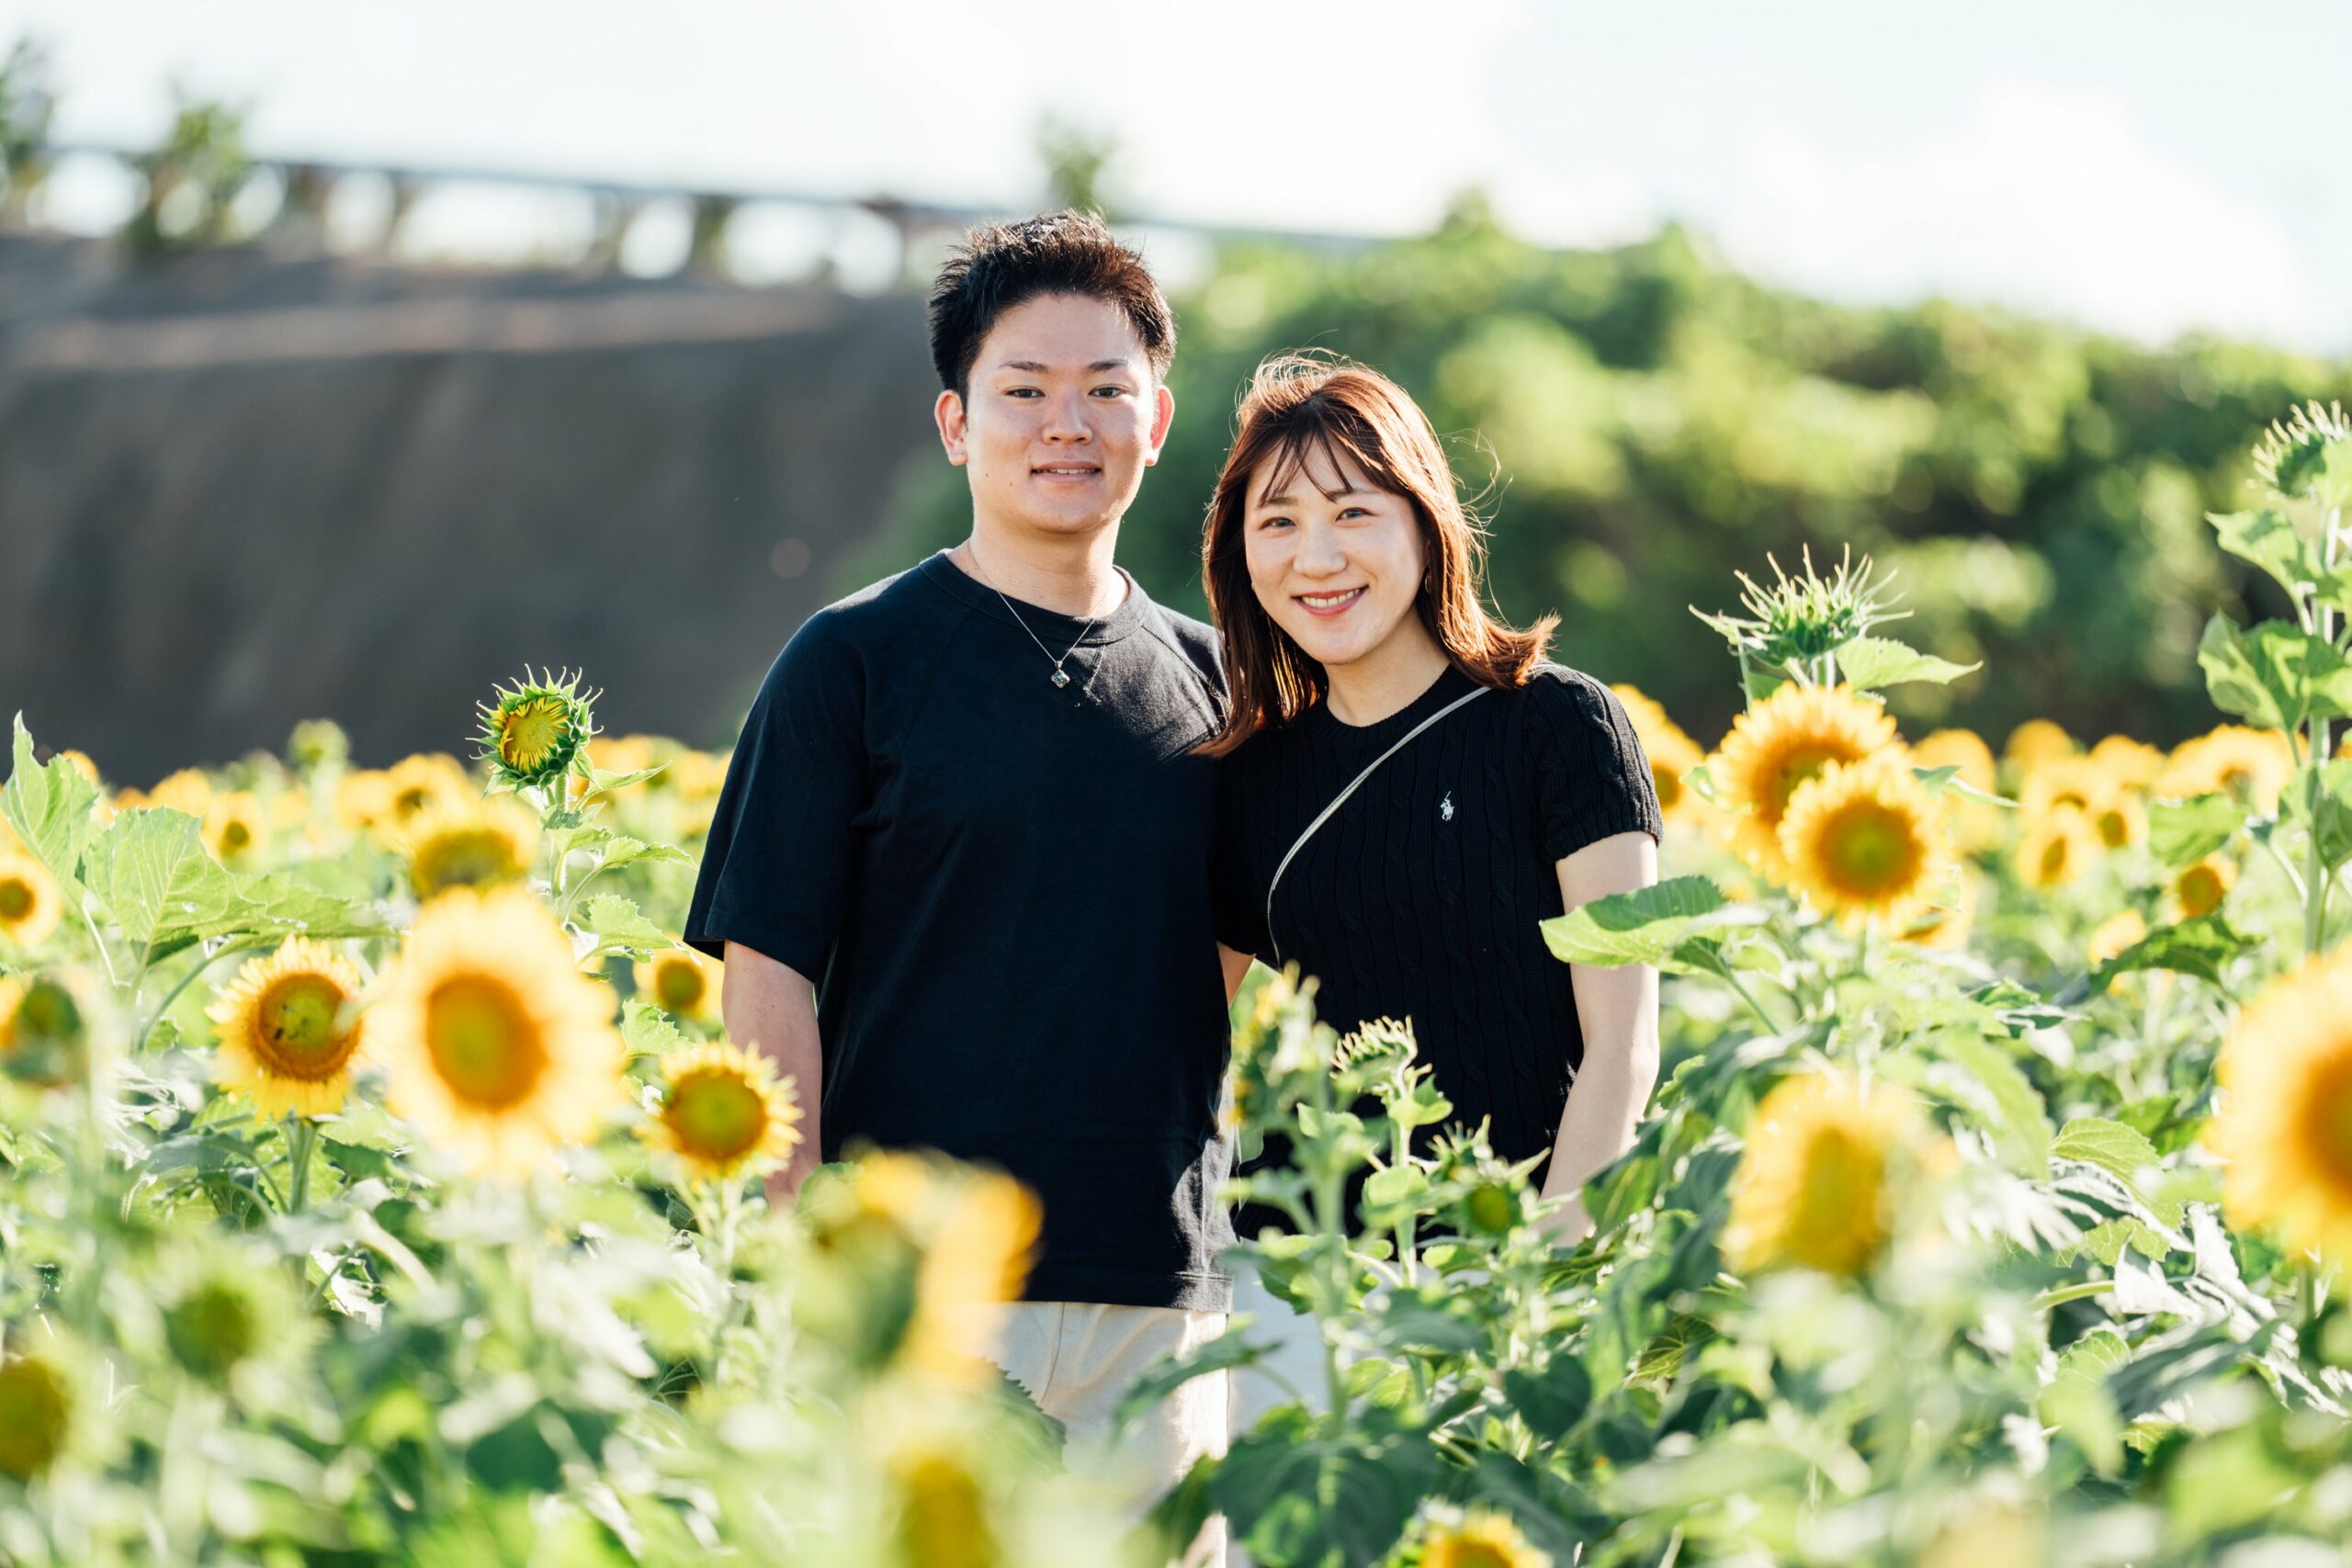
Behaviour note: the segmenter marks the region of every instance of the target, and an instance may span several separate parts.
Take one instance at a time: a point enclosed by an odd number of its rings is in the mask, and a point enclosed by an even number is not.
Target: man
[[[769,1185],[772,1201],[789,1202],[814,1165],[854,1144],[932,1148],[1006,1169],[1043,1201],[1041,1249],[1000,1347],[1002,1365],[1078,1437],[1100,1432],[1137,1370],[1220,1333],[1230,1291],[1215,1260],[1231,1232],[1216,1199],[1227,1159],[1214,1116],[1227,1055],[1225,987],[1214,938],[1207,872],[1215,808],[1212,764],[1192,751],[1217,725],[1214,633],[1157,604],[1113,562],[1119,524],[1170,431],[1174,329],[1164,298],[1139,258],[1091,216],[1067,212],[974,231],[941,273],[929,301],[938,429],[948,461],[967,468],[974,514],[966,541],[817,614],[794,636],[767,675],[733,756],[685,929],[689,943],[725,961],[723,1009],[730,1037],[755,1044],[797,1079],[808,1117],[798,1157]],[[1134,1442],[1163,1483],[1225,1443],[1224,1379],[1190,1382]]]

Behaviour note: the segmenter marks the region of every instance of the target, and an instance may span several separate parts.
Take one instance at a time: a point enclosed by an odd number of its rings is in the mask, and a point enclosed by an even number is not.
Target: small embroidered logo
[[[1442,820],[1450,821],[1453,818],[1455,810],[1449,789],[1441,802],[1439,811]]]

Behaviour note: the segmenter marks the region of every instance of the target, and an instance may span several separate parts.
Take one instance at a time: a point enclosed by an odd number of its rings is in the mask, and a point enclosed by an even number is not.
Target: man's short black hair
[[[931,350],[943,387],[967,398],[970,374],[986,334],[1002,314],[1041,295],[1068,294],[1098,299],[1122,310],[1132,325],[1157,378],[1164,378],[1174,353],[1175,329],[1168,303],[1137,252],[1119,242],[1096,213],[1065,209],[1013,222],[983,226],[968,231],[938,276],[929,299]]]

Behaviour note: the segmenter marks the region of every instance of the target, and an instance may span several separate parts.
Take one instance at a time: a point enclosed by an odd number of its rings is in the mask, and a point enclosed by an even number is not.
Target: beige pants
[[[1229,1422],[1227,1378],[1217,1374],[1193,1379],[1132,1427],[1110,1448],[1113,1414],[1137,1375],[1163,1357],[1191,1350],[1225,1332],[1225,1314],[1174,1309],[1072,1303],[1019,1303],[1004,1310],[992,1359],[1026,1390],[1045,1412],[1066,1425],[1070,1450],[1107,1450],[1108,1461],[1136,1487],[1148,1505],[1175,1483],[1199,1457],[1226,1452]],[[1222,1518],[1213,1518],[1183,1559],[1187,1568],[1214,1568],[1224,1562],[1226,1531]]]

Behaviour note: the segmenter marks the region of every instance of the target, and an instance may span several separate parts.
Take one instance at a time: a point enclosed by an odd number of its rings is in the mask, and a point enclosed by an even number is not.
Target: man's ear
[[[1163,382],[1157,386],[1155,393],[1155,411],[1148,450],[1145,461],[1147,466],[1156,465],[1171,428],[1174,411],[1174,401],[1171,390]]]
[[[954,389],[943,389],[934,403],[934,419],[946,456],[953,466],[964,466],[967,461],[966,411],[963,400]]]

